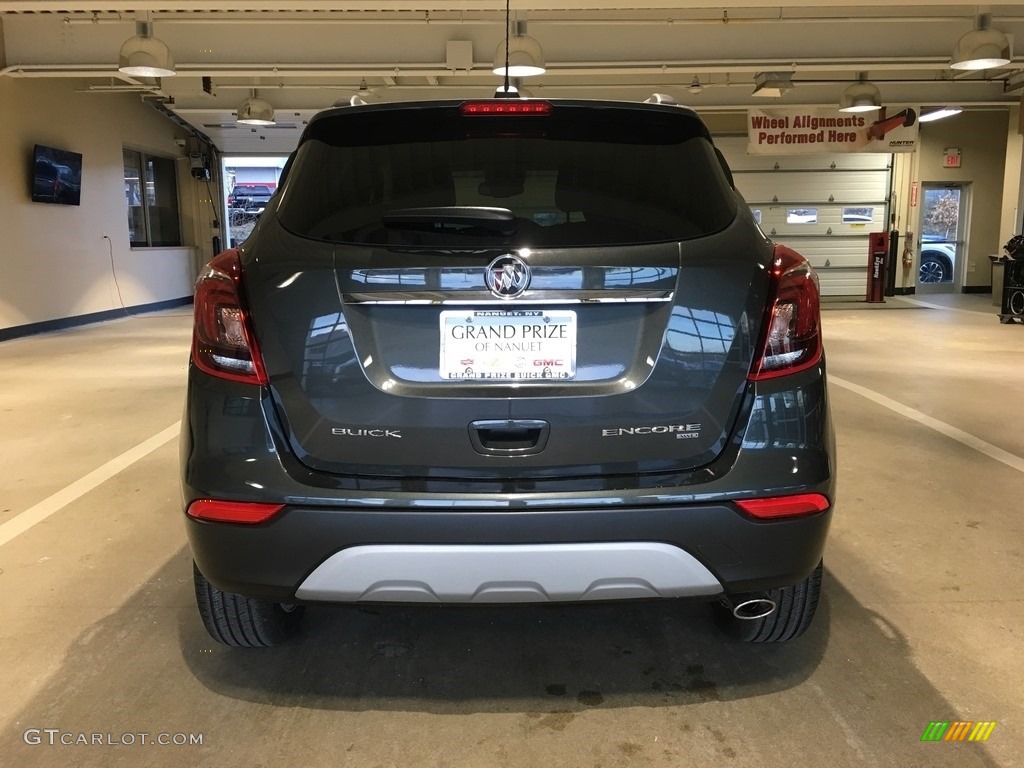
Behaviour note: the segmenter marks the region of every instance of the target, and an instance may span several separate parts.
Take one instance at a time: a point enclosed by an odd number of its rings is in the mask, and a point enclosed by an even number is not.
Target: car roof
[[[371,104],[344,104],[323,110],[312,117],[306,127],[299,141],[300,146],[317,123],[347,113],[358,112],[362,113],[375,112],[442,109],[456,107],[468,102],[506,102],[510,99],[476,98],[390,102]],[[538,99],[531,98],[514,100],[521,102],[548,102],[556,109],[561,106],[577,108],[591,108],[595,110],[612,109],[636,110],[638,114],[651,113],[680,115],[692,119],[704,128],[705,137],[710,141],[711,137],[703,120],[692,108],[667,101],[648,101],[642,102],[588,99]]]

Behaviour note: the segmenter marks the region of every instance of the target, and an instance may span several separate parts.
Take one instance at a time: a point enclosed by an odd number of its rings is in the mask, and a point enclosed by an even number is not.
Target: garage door
[[[725,156],[733,172],[736,185],[760,221],[762,229],[774,240],[794,248],[808,258],[819,274],[823,296],[864,296],[867,282],[868,233],[888,229],[888,200],[891,180],[892,154],[854,153],[813,155],[759,156],[746,154],[747,136],[715,137],[715,142]]]

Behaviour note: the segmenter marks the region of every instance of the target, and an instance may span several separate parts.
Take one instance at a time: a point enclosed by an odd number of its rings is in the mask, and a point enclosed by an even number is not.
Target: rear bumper
[[[663,476],[623,475],[577,480],[514,483],[328,475],[305,468],[291,452],[264,391],[254,386],[214,380],[192,371],[181,442],[183,506],[198,498],[284,503],[283,510],[264,524],[246,525],[200,521],[184,516],[193,556],[204,577],[221,590],[283,602],[298,600],[381,600],[369,577],[337,576],[335,564],[350,562],[355,547],[461,546],[475,554],[461,561],[474,567],[499,551],[478,548],[651,543],[671,547],[673,555],[710,575],[687,576],[683,566],[665,596],[749,593],[794,584],[808,576],[821,561],[833,508],[805,517],[757,521],[739,510],[732,499],[816,493],[835,499],[834,442],[822,369],[757,384],[749,391],[736,434],[714,462],[691,472]],[[421,594],[442,596],[435,558],[423,565],[424,576],[395,564],[393,597],[418,580],[428,586]],[[495,559],[495,571],[457,585],[454,596],[468,602],[490,582],[529,581],[526,571],[502,570]],[[563,589],[564,579],[548,579],[550,587],[538,581],[537,599],[584,599],[591,584]],[[643,577],[627,573],[631,559],[621,560],[602,577],[599,557],[587,556],[584,566],[594,581]],[[331,574],[324,587],[301,589],[323,564]]]
[[[565,580],[532,578],[538,583],[537,601],[611,598],[731,594],[757,591],[796,583],[811,573],[822,557],[832,509],[807,517],[767,522],[751,520],[729,503],[705,505],[680,505],[537,511],[358,510],[341,508],[289,506],[269,522],[258,527],[186,520],[194,558],[202,574],[219,589],[282,602],[294,600],[431,600],[446,597],[435,576],[438,559],[402,563],[401,557],[388,558],[395,567],[391,596],[371,587],[387,580],[360,576],[352,558],[340,553],[365,554],[368,550],[354,548],[395,545],[409,547],[462,545],[469,557],[450,556],[451,570],[479,568],[490,552],[493,569],[462,579],[445,602],[503,602],[494,595],[474,597],[485,585],[532,581],[508,558],[509,547],[536,552],[538,545],[627,545],[636,554],[638,542],[662,544],[647,557],[671,552],[679,569],[676,580],[666,575],[664,591],[654,576],[653,594],[625,593],[586,594],[593,583],[605,578],[614,583],[653,581],[640,567],[631,576],[626,569],[638,558],[608,556],[606,573],[601,576],[600,557],[587,555],[572,563],[583,547],[570,550],[561,567],[582,569],[590,579],[576,593],[560,586]],[[407,586],[416,580],[426,585],[420,598]],[[591,552],[611,552],[614,548],[590,546]],[[517,600],[521,600],[534,587],[526,586]],[[322,567],[322,579],[309,577]],[[672,566],[667,563],[658,573],[668,573]]]

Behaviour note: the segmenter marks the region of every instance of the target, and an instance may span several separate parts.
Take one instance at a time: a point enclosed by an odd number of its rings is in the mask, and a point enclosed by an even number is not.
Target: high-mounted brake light
[[[201,499],[192,502],[187,509],[187,513],[190,517],[200,520],[216,522],[226,522],[248,524],[257,524],[267,521],[283,509],[284,505],[267,503],[226,501],[206,499]]]
[[[464,102],[460,107],[460,115],[465,116],[507,116],[511,115],[524,116],[550,115],[553,111],[553,105],[545,101],[528,101],[508,99],[501,100]]]
[[[818,364],[822,356],[820,317],[820,296],[817,276],[805,258],[793,250],[776,244],[770,269],[769,301],[759,351],[754,359],[749,378],[754,381],[764,380],[805,370]]]
[[[241,298],[241,267],[237,250],[232,249],[219,254],[202,270],[196,283],[192,360],[197,367],[210,375],[229,380],[254,384],[266,384],[268,380]]]
[[[831,504],[828,498],[820,494],[802,494],[798,495],[741,500],[735,502],[740,509],[753,517],[760,519],[773,519],[815,514],[826,510]]]

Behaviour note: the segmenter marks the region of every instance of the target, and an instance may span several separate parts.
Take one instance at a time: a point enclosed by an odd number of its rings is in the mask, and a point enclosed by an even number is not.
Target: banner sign
[[[913,108],[890,109],[888,117],[885,109],[870,113],[843,113],[833,108],[791,108],[763,109],[748,109],[748,154],[765,155],[822,154],[845,152],[872,152],[879,153],[912,152],[916,149],[918,135],[917,114]]]

